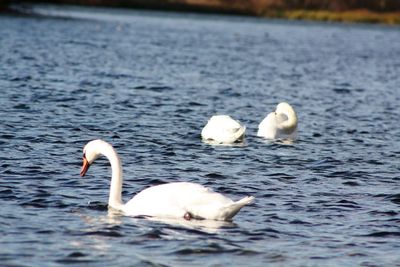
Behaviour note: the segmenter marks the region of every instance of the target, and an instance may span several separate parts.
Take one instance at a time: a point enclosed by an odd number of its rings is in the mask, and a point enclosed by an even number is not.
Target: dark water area
[[[368,266],[400,266],[400,30],[395,27],[287,22],[238,17],[64,7],[60,8],[37,6],[34,11],[41,16],[0,16],[0,145],[1,149],[0,188],[0,266],[7,266]],[[144,188],[161,183],[180,181],[198,182],[235,199],[248,195],[256,196],[256,202],[246,207],[229,223],[161,221],[110,214],[107,209],[110,170],[106,159],[97,161],[84,179],[79,176],[83,146],[88,140],[102,138],[114,144],[122,159],[124,170],[123,197],[125,201]],[[256,136],[258,123],[282,100],[295,106],[299,119],[299,139],[293,143],[264,141]],[[248,126],[244,144],[232,146],[212,146],[201,142],[200,133],[208,118],[216,113],[230,115]]]

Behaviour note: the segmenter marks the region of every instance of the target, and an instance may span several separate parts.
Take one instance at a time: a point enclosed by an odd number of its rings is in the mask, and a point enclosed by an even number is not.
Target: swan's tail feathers
[[[251,204],[254,200],[255,198],[252,196],[247,196],[238,201],[235,202],[227,207],[226,206],[225,215],[225,220],[231,220],[240,210],[240,209],[246,205]]]
[[[235,202],[234,204],[241,205],[241,207],[246,206],[244,205],[251,204],[254,200],[255,198],[252,196],[248,196],[246,197],[245,197],[240,200]]]

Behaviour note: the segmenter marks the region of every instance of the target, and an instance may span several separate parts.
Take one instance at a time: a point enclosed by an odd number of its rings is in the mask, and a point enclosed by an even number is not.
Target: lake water
[[[33,16],[0,15],[0,145],[1,149],[0,190],[0,266],[318,266],[400,266],[400,30],[396,27],[276,21],[243,17],[67,7],[35,6]],[[88,140],[102,138],[115,145],[123,161],[124,173],[123,197],[125,201],[144,188],[165,182],[188,181],[201,183],[236,200],[248,194],[256,197],[255,203],[242,209],[231,223],[220,224],[207,222],[160,221],[109,214],[107,209],[110,169],[106,160],[98,160],[83,179],[79,175],[83,147]],[[295,106],[299,119],[299,138],[295,143],[268,142],[256,137],[258,122],[282,100]],[[232,146],[212,146],[201,142],[200,132],[209,117],[217,113],[230,115],[248,127],[244,144]]]

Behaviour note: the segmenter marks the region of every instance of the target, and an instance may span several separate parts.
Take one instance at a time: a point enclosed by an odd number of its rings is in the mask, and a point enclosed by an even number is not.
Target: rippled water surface
[[[400,32],[398,28],[379,26],[325,24],[273,21],[251,18],[99,9],[36,7],[37,16],[0,16],[0,135],[1,157],[0,201],[1,205],[0,244],[0,266],[237,266],[389,266],[400,265]],[[78,177],[84,143],[95,138],[102,138],[115,145],[123,160],[124,180],[123,196],[125,201],[147,186],[176,181],[190,181],[203,184],[236,199],[249,195],[256,196],[256,202],[244,208],[231,223],[220,224],[207,222],[159,221],[108,214],[107,205],[110,171],[107,160],[98,160],[85,178]],[[258,122],[282,100],[290,102],[299,113],[299,138],[295,143],[267,142],[256,137]],[[200,141],[200,132],[209,117],[216,113],[229,114],[248,126],[244,145],[228,146],[211,146]]]

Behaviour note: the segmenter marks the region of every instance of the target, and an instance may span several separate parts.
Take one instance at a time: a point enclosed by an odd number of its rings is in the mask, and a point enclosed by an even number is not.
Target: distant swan
[[[93,162],[102,155],[106,156],[111,164],[112,174],[110,192],[108,205],[113,208],[131,216],[145,216],[165,218],[201,219],[228,221],[239,212],[242,207],[252,202],[255,197],[249,196],[235,202],[223,195],[215,192],[201,185],[188,182],[178,182],[159,185],[147,188],[137,194],[129,201],[125,204],[123,204],[121,195],[123,182],[121,161],[115,149],[107,142],[100,140],[93,140],[86,144],[83,150],[83,165],[80,174],[84,176]]]
[[[285,102],[280,102],[277,106],[275,111],[268,114],[266,118],[263,119],[259,125],[257,136],[263,137],[269,139],[276,139],[280,138],[285,139],[291,139],[293,140],[297,138],[297,127],[298,121],[296,113],[292,107],[292,106]]]
[[[237,121],[233,119],[227,115],[215,115],[210,118],[205,126],[202,130],[201,135],[203,140],[207,141],[211,141],[220,144],[230,144],[243,139],[246,127],[242,125]]]

